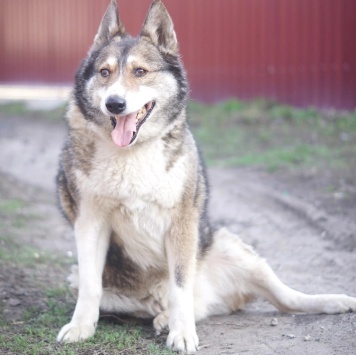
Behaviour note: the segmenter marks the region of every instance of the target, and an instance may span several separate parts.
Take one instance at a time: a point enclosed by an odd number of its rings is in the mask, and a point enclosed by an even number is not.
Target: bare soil
[[[337,173],[315,173],[311,171],[286,171],[269,173],[253,168],[209,169],[211,189],[210,215],[215,222],[226,226],[241,236],[244,241],[253,245],[257,252],[265,257],[283,281],[293,288],[309,293],[345,293],[356,296],[356,197],[355,188],[349,181],[347,177],[356,172],[348,172],[341,176]],[[30,202],[31,211],[24,210],[24,215],[27,219],[26,229],[22,230],[3,220],[0,227],[2,233],[13,235],[18,243],[32,246],[40,252],[50,252],[54,255],[65,256],[75,252],[74,237],[55,206],[54,181],[59,152],[65,137],[65,128],[62,122],[52,122],[41,119],[1,116],[0,124],[0,200],[19,199]],[[354,354],[356,347],[356,314],[330,315],[297,315],[281,314],[265,301],[256,300],[244,310],[230,316],[214,317],[199,323],[197,327],[201,345],[200,354]],[[19,267],[3,267],[0,271],[0,301],[3,305],[3,313],[7,320],[18,321],[29,307],[41,307],[36,287],[30,285],[28,271]],[[69,266],[63,266],[63,270],[55,275],[51,271],[51,265],[44,264],[43,269],[39,268],[36,277],[42,284],[55,282],[58,286],[64,285]]]

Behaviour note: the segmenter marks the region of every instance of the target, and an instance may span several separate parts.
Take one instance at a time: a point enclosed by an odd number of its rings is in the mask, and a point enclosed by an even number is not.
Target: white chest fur
[[[163,145],[158,142],[148,145],[143,149],[138,148],[125,150],[109,145],[102,145],[97,148],[91,164],[91,170],[87,176],[77,171],[77,177],[80,182],[81,192],[93,195],[98,201],[99,208],[107,212],[112,227],[129,257],[144,268],[153,267],[161,267],[165,261],[164,238],[171,225],[171,211],[181,198],[185,182],[184,175],[186,162],[184,157],[177,161],[174,167],[167,172],[167,162],[164,154]]]

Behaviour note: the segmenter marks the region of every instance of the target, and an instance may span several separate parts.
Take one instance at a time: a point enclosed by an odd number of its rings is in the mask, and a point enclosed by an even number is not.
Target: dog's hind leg
[[[273,304],[278,310],[285,312],[321,313],[331,314],[338,313],[342,313],[356,311],[356,298],[341,294],[323,294],[309,295],[292,289],[283,283],[276,275],[266,262],[263,262],[252,276],[251,281],[251,288],[256,295],[263,297]]]
[[[235,235],[222,228],[215,233],[213,246],[206,256],[206,258],[197,274],[195,293],[196,304],[195,309],[197,320],[209,315],[233,312],[241,308],[251,297],[260,296],[266,299],[282,312],[326,313],[329,314],[356,311],[356,298],[343,295],[328,294],[316,295],[308,295],[292,289],[284,284],[276,275],[264,259],[258,256],[251,247],[245,244]]]

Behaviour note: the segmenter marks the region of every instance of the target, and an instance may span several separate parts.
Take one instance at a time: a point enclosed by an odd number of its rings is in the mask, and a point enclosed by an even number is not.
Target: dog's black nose
[[[109,96],[106,101],[105,105],[109,112],[115,114],[119,114],[123,112],[125,110],[126,106],[126,101],[122,97],[114,95],[115,96]]]

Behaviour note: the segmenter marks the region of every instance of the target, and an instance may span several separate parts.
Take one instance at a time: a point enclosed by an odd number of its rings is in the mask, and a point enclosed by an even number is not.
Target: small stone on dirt
[[[13,295],[20,296],[25,295],[25,293],[26,293],[24,289],[18,289],[13,292],[15,294]]]
[[[311,336],[310,335],[306,335],[304,338],[304,341],[310,341],[311,340]]]
[[[297,337],[293,334],[284,334],[281,336],[284,336],[289,339],[293,339]]]
[[[9,305],[14,307],[17,306],[21,305],[21,301],[18,299],[10,298],[8,302]]]
[[[270,323],[271,326],[277,326],[278,324],[278,319],[277,318],[273,318]]]

